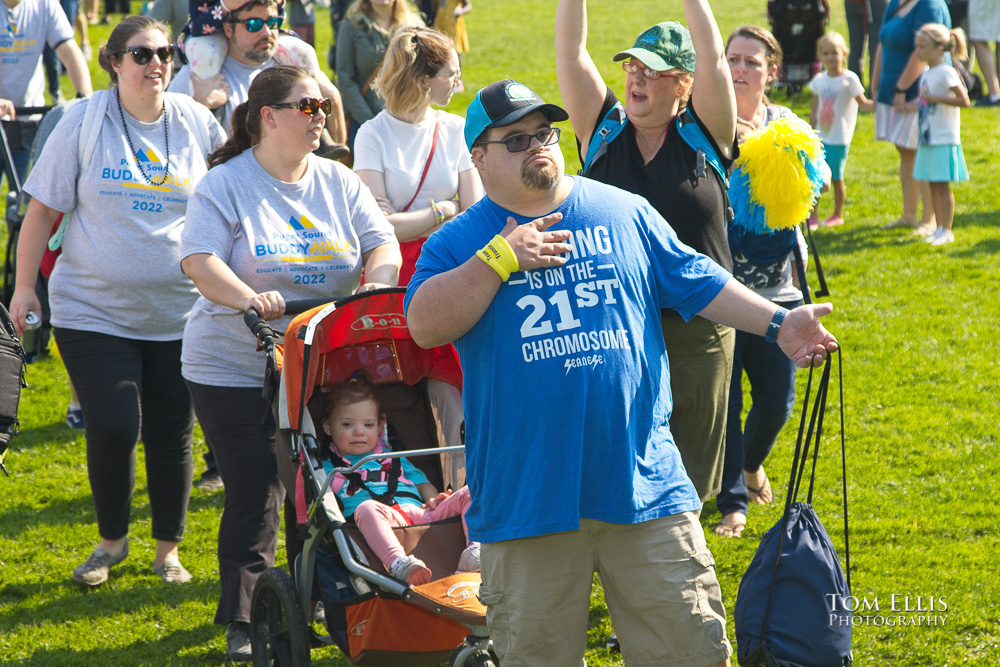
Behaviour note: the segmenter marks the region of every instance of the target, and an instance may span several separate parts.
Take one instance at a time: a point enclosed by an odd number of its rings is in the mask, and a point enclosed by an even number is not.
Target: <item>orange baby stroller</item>
[[[366,544],[357,528],[344,518],[340,502],[330,488],[334,472],[350,473],[370,459],[405,456],[439,488],[443,488],[442,457],[463,455],[464,447],[439,447],[438,429],[427,391],[428,382],[444,382],[461,388],[461,371],[452,346],[423,350],[412,341],[403,316],[403,289],[393,288],[362,293],[319,306],[310,302],[288,303],[288,312],[305,312],[294,318],[284,335],[284,344],[253,310],[244,319],[268,354],[266,387],[275,388],[272,404],[276,412],[279,471],[287,490],[298,488],[299,531],[304,547],[296,560],[294,581],[283,569],[271,568],[257,581],[251,606],[251,640],[254,665],[308,666],[311,646],[336,644],[353,665],[426,665],[448,661],[450,667],[498,665],[486,628],[485,609],[478,599],[479,573],[453,574],[466,541],[460,517],[436,523],[394,529],[405,549],[425,562],[435,575],[429,584],[412,586],[391,578]],[[388,424],[388,434],[393,453],[368,455],[351,468],[334,468],[316,435],[326,389],[362,370],[374,381]],[[323,603],[327,636],[317,634],[309,623],[315,601]]]

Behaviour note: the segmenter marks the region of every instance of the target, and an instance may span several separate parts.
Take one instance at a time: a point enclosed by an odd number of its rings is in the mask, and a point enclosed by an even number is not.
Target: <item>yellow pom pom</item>
[[[822,146],[816,134],[806,123],[795,117],[787,117],[765,126],[747,137],[740,147],[741,154],[736,163],[749,178],[751,200],[764,208],[767,226],[776,230],[791,228],[807,218],[813,206],[816,192],[803,157],[814,160],[822,157]]]

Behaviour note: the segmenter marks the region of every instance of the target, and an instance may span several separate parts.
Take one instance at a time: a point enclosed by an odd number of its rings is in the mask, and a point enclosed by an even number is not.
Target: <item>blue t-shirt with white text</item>
[[[675,308],[687,319],[700,312],[732,277],[713,261],[679,242],[670,226],[640,197],[589,179],[573,178],[573,191],[557,209],[564,218],[549,229],[570,229],[573,252],[564,266],[515,273],[503,284],[481,319],[455,343],[462,363],[468,483],[473,502],[466,516],[471,540],[492,542],[578,529],[580,517],[621,524],[637,523],[700,508],[699,498],[685,471],[668,426],[671,407],[668,366],[659,318],[661,308]],[[425,244],[407,292],[405,306],[427,278],[462,265],[503,228],[509,215],[521,223],[530,221],[485,198],[431,236]]]

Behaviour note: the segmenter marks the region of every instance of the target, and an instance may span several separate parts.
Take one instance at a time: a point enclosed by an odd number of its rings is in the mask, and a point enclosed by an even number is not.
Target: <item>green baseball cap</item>
[[[689,31],[682,25],[674,20],[657,24],[643,31],[637,38],[632,48],[618,53],[612,59],[617,62],[632,57],[636,58],[647,67],[659,71],[664,71],[677,68],[693,74],[695,70],[696,55]]]

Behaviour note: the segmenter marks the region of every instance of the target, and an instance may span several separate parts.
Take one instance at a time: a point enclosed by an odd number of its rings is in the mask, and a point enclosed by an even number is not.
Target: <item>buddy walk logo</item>
[[[894,593],[887,600],[877,596],[873,598],[848,596],[829,594],[825,596],[830,626],[926,626],[945,626],[948,616],[942,613],[948,611],[947,596],[916,596]]]
[[[120,160],[119,168],[104,168],[101,173],[106,185],[121,185],[122,187],[171,192],[173,188],[185,188],[189,189],[193,188],[191,176],[177,176],[168,173],[163,183],[156,185],[146,183],[142,178],[131,171],[128,159],[124,158]],[[151,176],[155,175],[158,182],[160,173],[166,171],[166,167],[154,150],[151,148],[145,151],[141,150],[136,152],[136,162],[142,165],[142,171]]]
[[[337,239],[331,240],[327,232],[318,228],[304,213],[298,219],[292,214],[287,223],[287,228],[295,233],[278,233],[272,234],[274,242],[255,245],[254,252],[259,261],[305,262],[333,260],[335,254],[354,254],[355,250],[350,240]]]

